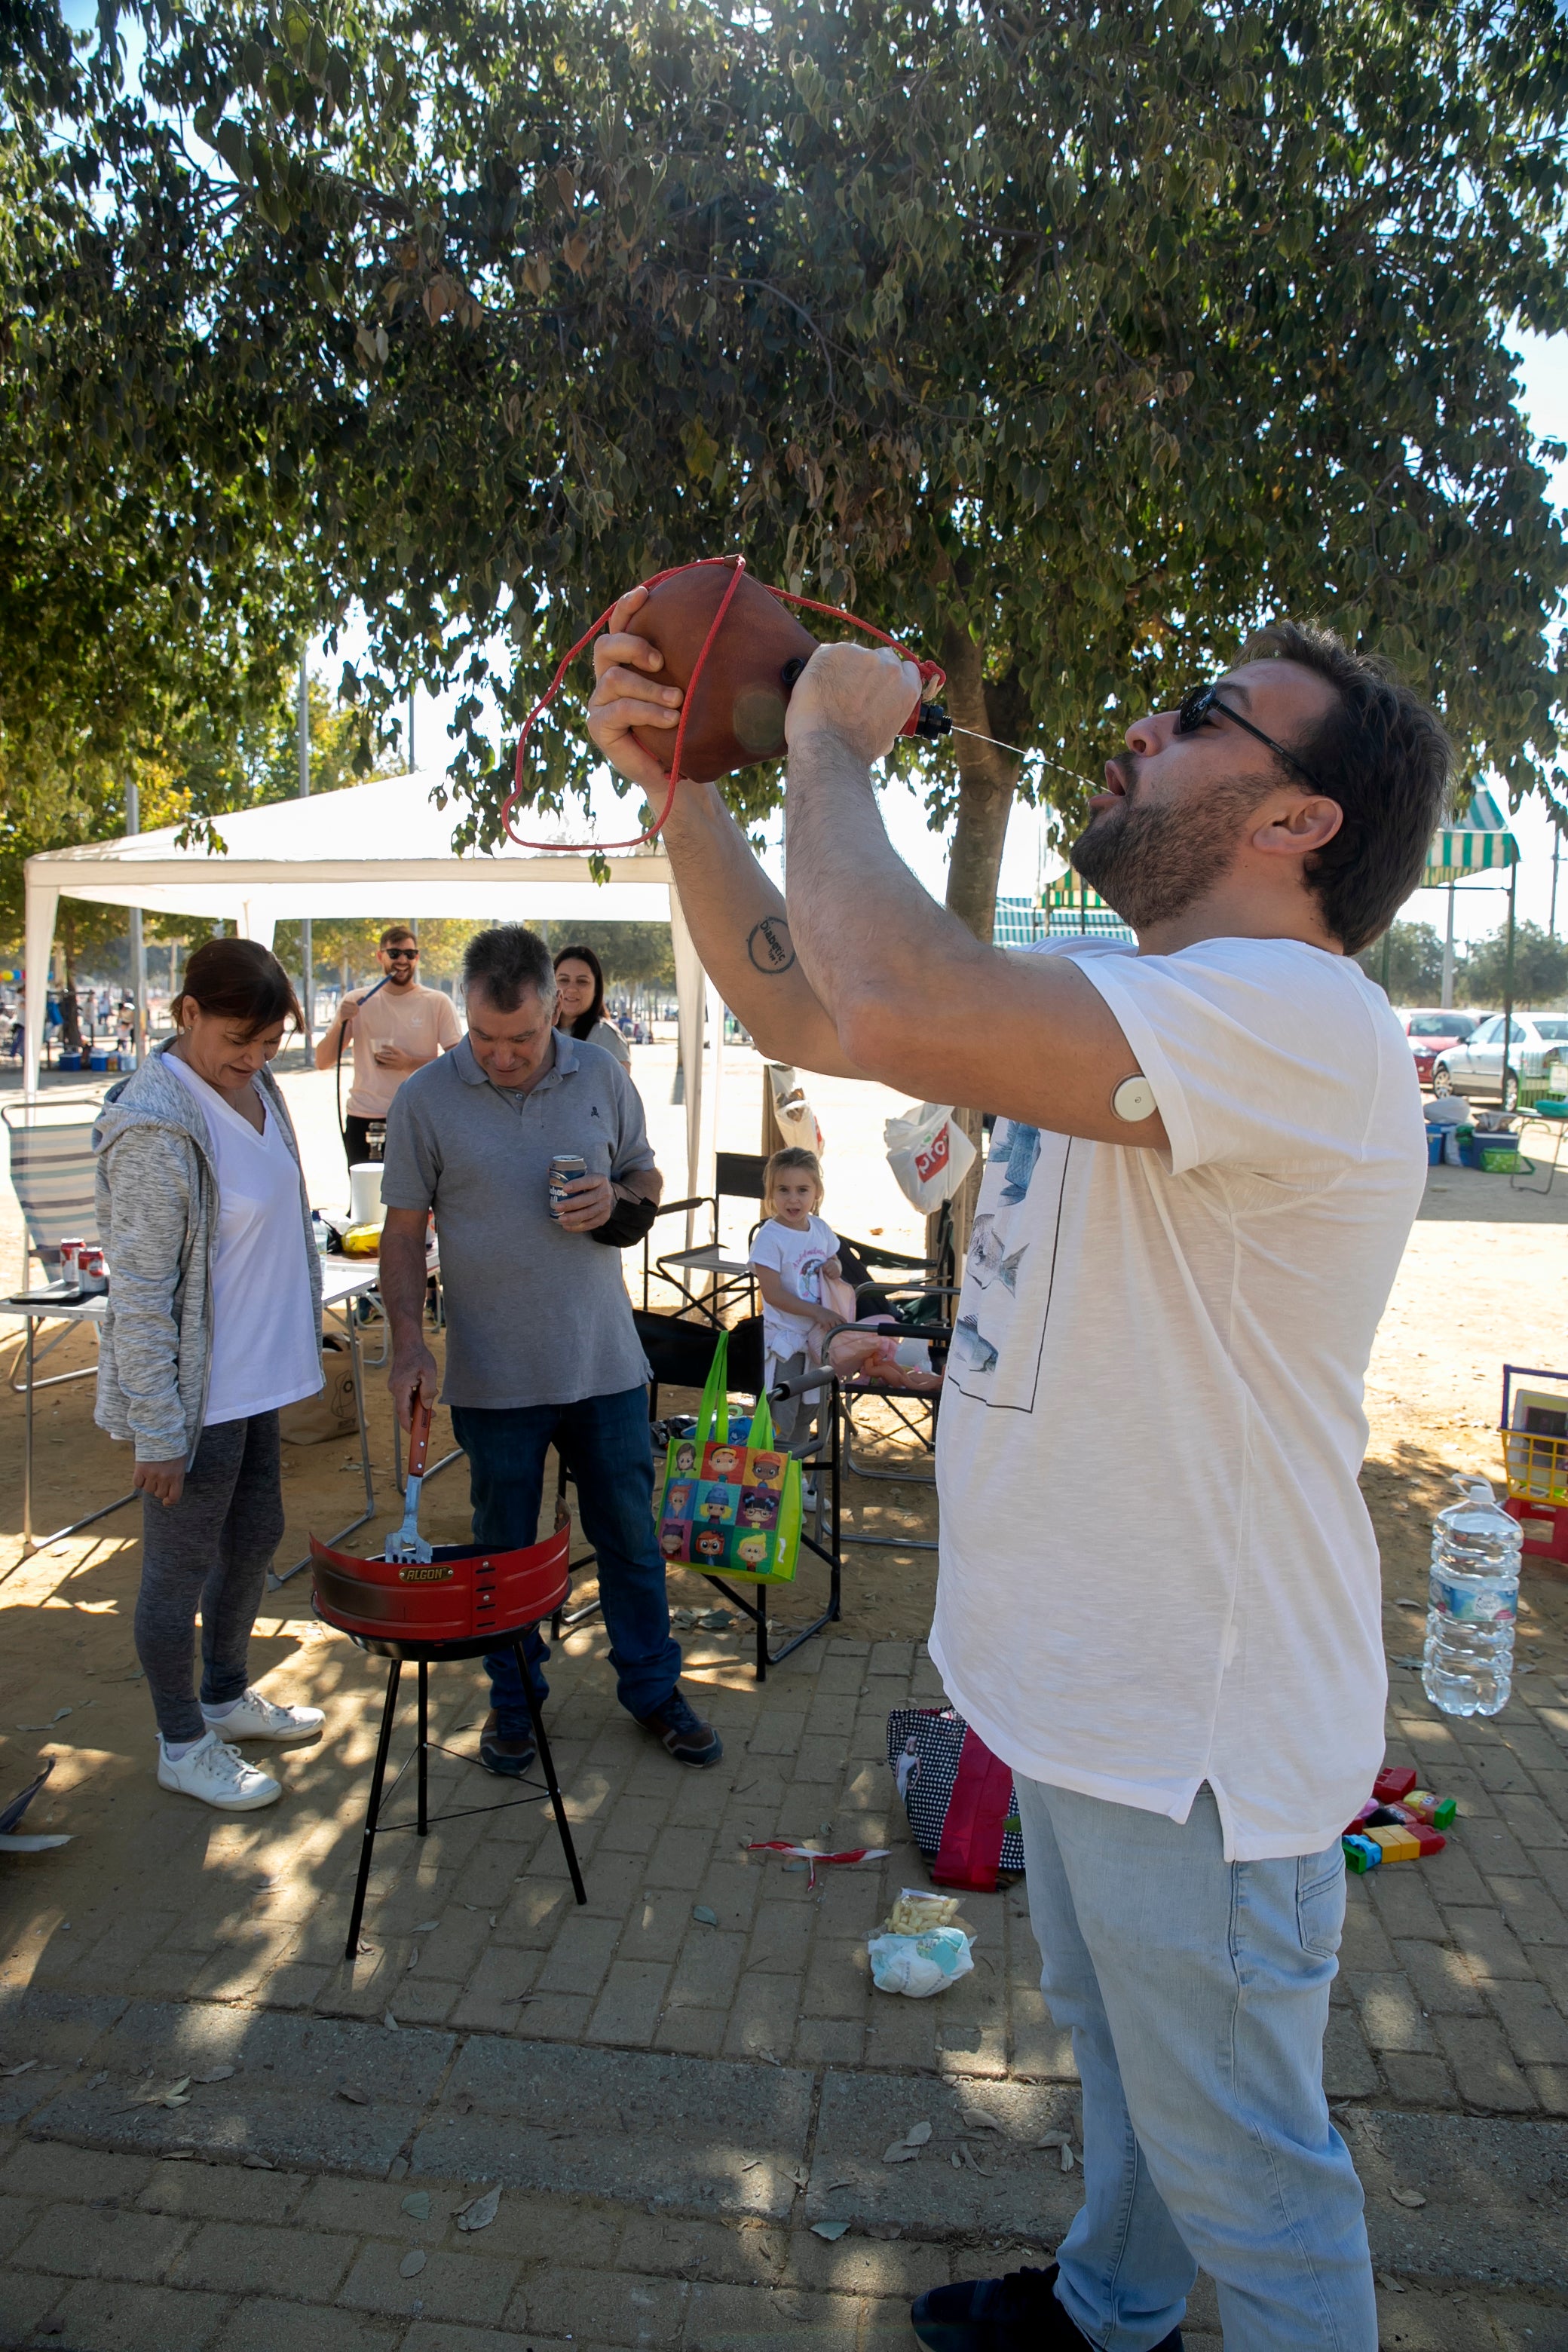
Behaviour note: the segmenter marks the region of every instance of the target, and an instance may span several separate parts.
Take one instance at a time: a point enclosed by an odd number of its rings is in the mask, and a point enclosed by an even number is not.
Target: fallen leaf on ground
[[[398,2030],[397,2021],[390,2009],[384,2013],[383,2025],[389,2030]]]
[[[1074,2151],[1070,2145],[1063,2145],[1060,2154],[1060,2168],[1064,2174],[1071,2172],[1075,2160]]]
[[[717,1927],[717,1915],[710,1907],[700,1905],[693,1907],[691,1916],[695,1922]]]
[[[1071,2134],[1064,2131],[1054,2131],[1046,2135],[1034,2145],[1039,2149],[1058,2149],[1071,2144]]]
[[[19,2075],[37,2066],[39,2062],[35,2058],[31,2058],[16,2065],[5,2068],[0,2071],[7,2078]]]
[[[1421,2192],[1413,2189],[1394,2186],[1390,2189],[1391,2198],[1404,2207],[1414,2210],[1423,2207],[1427,2203],[1427,2198]]]
[[[1387,2273],[1378,2273],[1377,2284],[1387,2292],[1394,2294],[1402,2294],[1406,2291],[1402,2284]]]
[[[160,2152],[161,2160],[188,2160],[195,2157],[195,2151],[193,2146],[187,2145],[164,2149]]]
[[[232,2078],[237,2070],[231,2064],[223,2064],[190,2078],[199,2084],[212,2084]]]
[[[277,2168],[272,2161],[256,2154],[247,2154],[241,2159],[244,2168],[272,2169]]]
[[[399,2264],[399,2275],[405,2279],[417,2275],[426,2265],[427,2258],[424,2249],[414,2248],[405,2254]]]
[[[831,2242],[836,2242],[848,2231],[849,2224],[846,2221],[826,2221],[812,2224],[813,2233]]]
[[[1004,2132],[1005,2127],[999,2120],[984,2111],[974,2108],[963,2108],[960,2110],[962,2121],[969,2127],[991,2131],[1000,2134]]]
[[[893,2241],[902,2236],[902,2225],[896,2222],[882,2221],[867,2224],[866,2233],[868,2237],[881,2241]]]
[[[57,1711],[51,1719],[55,1724],[71,1716],[73,1710],[69,1706]]]
[[[884,2150],[882,2159],[885,2164],[898,2163],[916,2159],[920,2152],[918,2147],[910,2146],[902,2142],[896,2142]]]
[[[339,2085],[337,2093],[339,2097],[350,2103],[357,2105],[371,2105],[369,2095],[356,2086],[347,2085]]]
[[[412,1932],[422,1935],[433,1932],[438,1928],[440,1922],[437,1918],[417,1924]]]
[[[429,2191],[416,2190],[406,2194],[401,2200],[401,2210],[416,2220],[422,2221],[429,2219],[431,2207]]]
[[[912,2125],[905,2136],[905,2144],[911,2147],[918,2147],[926,2144],[931,2138],[932,2126],[929,2120],[922,2120]]]
[[[965,2143],[962,2150],[963,2161],[967,2168],[986,2179],[994,2177],[990,2169],[982,2164],[970,2145]]]
[[[497,2216],[502,2190],[499,2185],[473,2200],[457,2217],[458,2228],[465,2231],[477,2231],[489,2226]]]
[[[419,1955],[419,1947],[413,1947],[410,1951],[406,1965],[408,1970],[414,1969],[417,1965]]]

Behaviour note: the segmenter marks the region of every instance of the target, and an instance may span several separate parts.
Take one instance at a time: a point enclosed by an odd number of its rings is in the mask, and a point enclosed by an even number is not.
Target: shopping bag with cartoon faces
[[[782,1489],[788,1456],[781,1453],[758,1450],[750,1454],[745,1482],[750,1486],[769,1489],[776,1493]]]
[[[710,1569],[720,1566],[726,1559],[727,1532],[720,1528],[703,1526],[692,1530],[691,1559],[693,1564]]]
[[[659,1528],[659,1544],[662,1555],[668,1562],[686,1562],[690,1560],[693,1528],[689,1520],[667,1520]]]
[[[738,1514],[739,1524],[745,1529],[772,1531],[777,1525],[781,1498],[776,1492],[758,1487],[750,1487],[742,1491]]]
[[[693,1516],[698,1486],[695,1480],[669,1481],[665,1491],[662,1516],[666,1520],[690,1519]]]
[[[746,1456],[744,1445],[716,1442],[709,1444],[704,1452],[701,1475],[706,1480],[727,1482],[740,1480]]]
[[[740,1491],[737,1487],[724,1483],[705,1481],[699,1487],[695,1516],[700,1524],[712,1526],[729,1526],[734,1523]]]
[[[774,1540],[771,1535],[760,1531],[746,1529],[736,1533],[731,1541],[731,1557],[735,1567],[752,1575],[766,1575],[771,1565]]]

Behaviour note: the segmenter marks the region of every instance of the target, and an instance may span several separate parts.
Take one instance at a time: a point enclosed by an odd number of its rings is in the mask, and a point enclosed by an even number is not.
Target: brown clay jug
[[[681,744],[680,774],[698,782],[710,782],[742,768],[784,754],[784,710],[795,670],[785,683],[786,666],[808,660],[818,643],[762,583],[743,571],[699,678]],[[726,562],[684,570],[658,585],[626,626],[657,646],[665,658],[658,678],[686,689],[735,569]],[[637,740],[668,773],[674,758],[676,730],[633,730]]]

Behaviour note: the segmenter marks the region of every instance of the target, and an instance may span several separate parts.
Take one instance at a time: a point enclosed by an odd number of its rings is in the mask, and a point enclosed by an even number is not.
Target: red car
[[[1447,1047],[1466,1042],[1476,1028],[1489,1016],[1484,1013],[1465,1012],[1449,1009],[1413,1010],[1400,1016],[1411,1045],[1419,1081],[1425,1086],[1431,1085],[1435,1061]]]

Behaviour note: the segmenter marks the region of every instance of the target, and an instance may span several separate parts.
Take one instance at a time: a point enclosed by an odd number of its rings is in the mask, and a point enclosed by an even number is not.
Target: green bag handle
[[[723,1414],[722,1440],[728,1440],[727,1381],[728,1332],[721,1329],[717,1347],[702,1392],[695,1441],[700,1451],[712,1439],[717,1417]]]
[[[773,1428],[768,1399],[765,1391],[759,1395],[752,1418],[748,1444],[753,1448],[765,1451],[773,1451]]]

